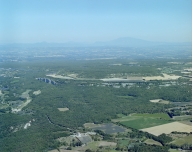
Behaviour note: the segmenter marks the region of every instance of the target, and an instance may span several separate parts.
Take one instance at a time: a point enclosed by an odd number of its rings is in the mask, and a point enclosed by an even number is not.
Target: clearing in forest
[[[179,122],[174,122],[166,124],[153,127],[142,129],[141,130],[145,132],[147,132],[154,135],[158,136],[164,133],[167,134],[169,134],[174,131],[181,132],[188,132],[188,133],[192,132],[192,126],[191,126],[184,124],[183,124]]]
[[[152,99],[154,100],[149,100],[150,102],[155,103],[156,103],[169,104],[170,102],[166,100],[158,99]]]
[[[64,111],[68,111],[70,109],[68,108],[58,108],[58,110],[64,112]]]
[[[156,141],[152,139],[147,139],[144,143],[148,144],[149,145],[155,145],[162,146],[162,144],[161,143]]]

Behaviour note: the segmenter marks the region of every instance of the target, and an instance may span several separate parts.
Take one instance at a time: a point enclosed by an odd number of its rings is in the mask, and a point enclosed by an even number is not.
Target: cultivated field
[[[177,122],[174,122],[166,124],[153,127],[142,129],[141,129],[142,131],[150,133],[154,135],[159,136],[161,134],[166,133],[164,134],[169,134],[174,131],[181,132],[188,132],[188,133],[192,132],[192,126],[191,126]]]
[[[152,118],[148,117],[150,118],[142,117],[134,120],[120,122],[120,124],[124,125],[125,126],[137,129],[142,129],[147,127],[151,127],[159,125],[165,124],[170,122],[170,120],[166,120],[154,118]]]
[[[190,144],[191,146],[192,142],[192,135],[190,135],[188,136],[174,140],[173,142],[170,142],[176,145],[180,146],[184,144]]]
[[[128,115],[130,116],[122,116],[121,118],[113,119],[112,118],[112,122],[121,122],[133,120],[140,118],[141,117],[136,116],[132,116]]]
[[[147,117],[150,118],[148,117],[153,118],[158,118],[166,120],[170,120],[170,116],[169,118],[168,114],[164,113],[156,113],[152,114],[147,113],[143,114],[133,114],[133,116]]]
[[[146,127],[151,127],[163,124],[169,123],[171,120],[169,116],[167,114],[163,113],[159,113],[151,114],[146,113],[144,114],[132,114],[128,116],[123,116],[120,118],[111,120],[114,122],[120,122],[120,124],[125,125],[125,126],[137,129],[148,128]]]

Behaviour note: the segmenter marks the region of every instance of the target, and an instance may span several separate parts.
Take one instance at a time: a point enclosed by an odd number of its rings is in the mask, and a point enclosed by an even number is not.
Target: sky
[[[192,42],[192,0],[0,0],[0,43],[25,43],[48,42],[64,43],[65,42],[88,42],[107,41],[123,37],[132,37],[151,41],[166,42]]]

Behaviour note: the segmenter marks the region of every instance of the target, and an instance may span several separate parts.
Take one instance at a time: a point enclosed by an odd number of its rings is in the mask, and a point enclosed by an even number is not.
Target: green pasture
[[[170,121],[168,120],[158,119],[152,118],[147,118],[143,117],[133,120],[121,122],[119,123],[125,126],[137,129],[140,129],[147,128],[160,125],[168,123],[170,123]]]
[[[155,113],[153,114],[146,113],[142,114],[132,114],[128,116],[121,116],[123,117],[116,119],[111,120],[115,122],[121,122],[119,123],[125,126],[137,129],[141,129],[155,126],[164,124],[169,123],[171,122],[169,121],[172,121],[166,113]],[[118,116],[120,116],[119,114]]]
[[[158,118],[166,120],[170,120],[170,116],[169,118],[168,114],[164,113],[156,113],[152,114],[146,113],[144,114],[133,114],[133,116],[137,116],[146,117],[154,118]]]
[[[172,143],[176,145],[180,146],[184,144],[190,144],[191,146],[192,142],[192,136],[191,135],[181,138],[179,138],[173,141]]]

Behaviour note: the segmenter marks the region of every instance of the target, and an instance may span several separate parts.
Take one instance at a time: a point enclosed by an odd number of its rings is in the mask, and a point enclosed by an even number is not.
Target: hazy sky
[[[67,42],[71,41],[82,42],[88,42],[112,40],[121,37],[132,37],[155,41],[181,42],[186,41],[192,41],[192,0],[0,0],[0,43],[29,42],[40,42],[44,41],[49,42]]]

